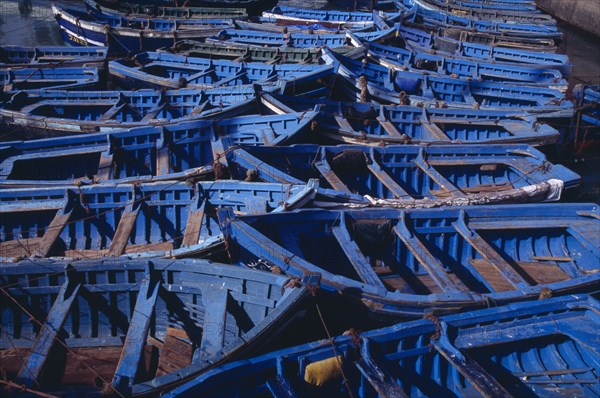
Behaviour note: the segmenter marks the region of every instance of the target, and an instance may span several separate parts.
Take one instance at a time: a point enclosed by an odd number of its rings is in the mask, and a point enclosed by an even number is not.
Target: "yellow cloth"
[[[319,387],[331,380],[341,377],[341,364],[343,364],[343,358],[340,354],[339,356],[326,359],[312,363],[306,366],[304,380],[310,384]]]

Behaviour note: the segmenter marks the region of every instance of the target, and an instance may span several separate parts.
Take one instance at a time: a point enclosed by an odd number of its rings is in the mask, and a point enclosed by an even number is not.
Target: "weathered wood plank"
[[[501,275],[512,285],[515,287],[526,287],[531,286],[501,255],[474,230],[469,228],[466,223],[466,217],[465,212],[461,210],[459,220],[452,224],[459,234],[491,265],[496,268]]]
[[[157,376],[172,373],[190,364],[192,359],[193,349],[192,345],[188,342],[181,340],[188,338],[187,334],[183,329],[167,328],[167,334],[164,341],[161,346],[157,371]]]
[[[119,256],[123,254],[128,243],[129,237],[135,225],[141,205],[134,197],[135,202],[128,204],[121,217],[108,251],[108,256]]]
[[[469,261],[474,268],[479,274],[484,282],[489,287],[494,291],[499,292],[512,290],[514,289],[514,285],[508,281],[490,261],[486,259],[482,258],[476,259],[470,259]]]
[[[213,363],[219,356],[219,351],[223,348],[224,338],[225,318],[227,309],[228,293],[228,289],[220,289],[213,286],[206,285],[202,296],[206,310],[203,327],[203,332],[200,347],[194,355],[194,362],[198,354],[198,360],[202,363]]]
[[[377,160],[373,149],[371,149],[370,160],[371,158],[371,163],[367,163],[367,167],[372,174],[387,188],[392,192],[395,198],[402,198],[409,199],[412,197],[386,172],[385,172]]]
[[[107,180],[111,179],[111,174],[113,170],[113,161],[114,157],[113,154],[108,151],[103,151],[100,156],[99,164],[98,166],[97,177],[101,180]]]
[[[411,252],[417,260],[428,272],[431,277],[440,288],[444,291],[468,291],[469,289],[460,282],[456,283],[448,277],[448,272],[438,259],[432,254],[416,235],[411,232],[406,222],[406,218],[405,212],[402,212],[401,218],[393,229],[396,234]]]
[[[337,240],[341,248],[354,268],[361,280],[365,283],[372,286],[378,287],[382,289],[387,290],[356,243],[352,238],[346,226],[346,220],[345,213],[342,212],[341,215],[339,225],[332,228],[332,233]]]
[[[569,280],[570,278],[558,265],[550,263],[528,262],[518,261],[517,265],[538,284],[546,284]]]
[[[425,173],[438,185],[447,192],[453,196],[459,197],[463,197],[466,195],[462,192],[453,184],[443,176],[434,168],[427,164],[424,153],[423,149],[419,150],[419,154],[415,160],[415,164]]]
[[[194,196],[189,206],[188,212],[188,216],[184,235],[182,243],[183,246],[190,246],[198,243],[202,226],[202,222],[204,218],[205,206],[206,201],[202,198],[198,192]]]
[[[123,392],[128,392],[133,384],[135,380],[136,375],[148,332],[160,286],[159,279],[153,276],[151,266],[146,276],[142,281],[123,347],[120,358],[112,383],[117,390]]]
[[[81,284],[76,277],[71,274],[68,279],[62,286],[60,291],[50,310],[46,320],[39,334],[27,360],[20,370],[16,380],[27,386],[31,386],[35,384],[48,358],[49,353],[54,344],[58,334],[62,328],[73,303],[79,291]]]
[[[42,257],[47,257],[54,244],[55,244],[63,230],[74,214],[76,207],[76,201],[74,198],[75,195],[68,190],[65,196],[65,204],[63,208],[59,209],[48,227],[46,227],[44,234],[39,242],[39,245],[34,254],[35,256]]]
[[[316,168],[330,185],[335,189],[339,191],[347,193],[352,193],[348,188],[342,181],[334,172],[331,168],[326,158],[326,154],[324,150],[322,150],[320,160],[314,163],[314,165]]]

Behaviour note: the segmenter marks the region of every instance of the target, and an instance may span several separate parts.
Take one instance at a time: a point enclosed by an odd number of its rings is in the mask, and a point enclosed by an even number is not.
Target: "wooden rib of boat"
[[[22,91],[12,95],[0,105],[0,126],[15,133],[3,136],[3,140],[12,139],[40,138],[75,134],[116,131],[135,127],[167,125],[207,118],[225,118],[255,112],[255,90],[251,87],[226,87],[206,90],[193,90],[189,89],[162,91],[148,90],[124,91],[59,91],[51,90],[40,92]],[[268,91],[269,87],[261,88]]]
[[[536,299],[541,295],[559,295],[600,290],[600,212],[597,204],[552,204],[446,207],[434,209],[305,210],[283,214],[236,217],[229,211],[220,212],[219,218],[232,264],[244,265],[260,263],[269,268],[278,267],[285,275],[301,275],[306,272],[318,272],[322,275],[321,289],[359,301],[378,314],[400,316],[420,316],[425,311],[461,311],[471,307]]]
[[[292,47],[303,48],[326,47],[335,48],[350,45],[354,39],[352,35],[361,40],[370,41],[380,41],[396,36],[396,28],[389,28],[381,31],[369,32],[360,32],[341,34],[325,34],[321,35],[301,34],[282,34],[244,30],[237,30],[227,29],[220,32],[216,35],[206,39],[207,42],[230,42],[275,47]]]
[[[2,329],[0,352],[6,384],[22,386],[16,390],[5,389],[6,394],[41,394],[79,396],[110,394],[123,397],[154,395],[194,378],[209,369],[254,351],[280,329],[298,310],[307,295],[307,288],[298,282],[291,284],[288,278],[263,272],[251,271],[200,260],[157,260],[106,259],[74,262],[37,259],[19,262],[0,264]]]
[[[122,183],[134,183],[145,181],[203,179],[222,176],[223,170],[213,170],[213,161],[225,162],[221,158],[226,150],[220,140],[225,140],[230,145],[277,145],[309,138],[316,111],[277,116],[266,116],[254,115],[214,121],[199,121],[153,127],[140,127],[127,130],[36,140],[5,142],[0,148],[0,185],[4,187],[15,186],[25,186],[91,183],[99,181],[118,180]]]
[[[162,257],[189,257],[195,254],[198,245],[202,244],[201,251],[210,250],[214,243],[223,242],[214,211],[221,207],[229,207],[238,212],[256,213],[270,211],[286,211],[309,204],[315,196],[317,187],[314,182],[302,185],[242,182],[238,181],[201,182],[194,184],[168,182],[137,184],[122,184],[118,182],[92,185],[37,188],[7,189],[0,190],[0,209],[2,213],[0,220],[0,252],[3,258],[38,257],[97,258],[105,256]]]
[[[432,74],[444,75],[456,78],[465,79],[469,78],[484,81],[501,81],[516,84],[550,87],[559,87],[568,85],[559,70],[548,68],[542,68],[538,66],[507,64],[479,61],[457,58],[447,58],[441,55],[424,53],[376,43],[366,43],[369,58],[379,65],[395,70],[407,70]]]
[[[156,5],[145,5],[127,2],[126,3],[107,0],[85,0],[86,5],[89,9],[103,14],[117,17],[124,16],[144,17],[146,18],[150,17],[162,19],[200,19],[204,18],[213,19],[222,19],[247,18],[246,8],[195,7],[175,7]]]
[[[23,67],[54,67],[66,65],[69,66],[89,66],[102,67],[107,57],[107,48],[98,47],[84,48],[80,47],[52,46],[20,47],[22,46],[0,46],[0,67],[20,68]]]
[[[271,64],[255,62],[238,62],[230,60],[215,60],[208,58],[198,58],[160,52],[145,52],[136,55],[132,60],[123,59],[109,62],[109,72],[119,85],[126,88],[164,88],[175,89],[179,88],[202,89],[222,87],[236,87],[253,84],[266,85],[273,85],[279,82],[286,82],[294,86],[297,93],[316,90],[323,86],[318,79],[326,80],[334,75],[336,70],[330,65]]]
[[[92,67],[59,67],[41,68],[31,65],[24,68],[15,68],[0,67],[0,92],[4,92],[24,90],[56,90],[95,89],[99,88],[100,82],[98,68]]]
[[[567,100],[561,90],[543,87],[533,87],[494,82],[469,81],[406,71],[393,71],[381,66],[353,60],[323,48],[323,57],[328,63],[339,64],[339,78],[335,81],[340,87],[332,91],[337,99],[349,99],[364,102],[371,100],[387,104],[406,104],[424,106],[443,102],[443,106],[454,108],[467,108],[499,110],[513,108],[521,108],[534,113],[553,113],[558,116],[569,117],[573,112],[573,104]]]
[[[203,39],[213,35],[225,28],[234,27],[231,20],[194,19],[176,20],[149,18],[135,18],[115,17],[99,14],[90,14],[86,12],[74,9],[69,9],[53,4],[52,8],[64,39],[67,44],[74,46],[101,46],[108,47],[111,53],[130,53],[142,51],[150,51],[170,45],[181,39]]]
[[[411,0],[422,8],[431,11],[444,15],[459,16],[472,20],[484,20],[498,22],[519,23],[535,25],[543,25],[556,26],[556,20],[549,15],[529,10],[526,11],[517,7],[507,5],[503,6],[497,6],[493,9],[482,4],[480,5],[471,4],[467,6],[454,3],[449,3],[438,0]]]
[[[312,145],[294,145],[287,147],[255,147],[235,148],[227,153],[228,174],[235,179],[282,183],[306,183],[311,179],[319,179],[319,193],[328,190],[336,191],[338,196],[348,198],[357,203],[366,202],[365,198],[409,200],[455,198],[460,197],[466,199],[474,195],[504,193],[556,179],[567,189],[579,185],[579,176],[563,166],[550,164],[542,153],[526,145],[430,146],[405,146],[368,147],[355,145],[322,146]],[[539,196],[528,200],[559,200],[560,188],[556,191],[548,187],[547,196]]]
[[[468,36],[458,37],[459,40],[449,37],[445,37],[408,27],[402,26],[399,29],[399,35],[407,46],[416,51],[442,55],[446,57],[456,57],[472,59],[476,61],[485,61],[497,63],[519,64],[534,67],[556,69],[568,76],[571,72],[572,66],[569,62],[568,55],[537,51],[528,51],[523,49],[502,47],[502,45],[488,45],[481,43],[470,42],[461,39],[468,39]]]
[[[569,297],[549,299],[531,303],[521,303],[437,318],[433,316],[426,319],[402,323],[386,328],[359,333],[352,331],[331,339],[318,341],[265,354],[261,356],[224,365],[212,370],[166,394],[165,398],[258,396],[279,397],[283,391],[287,396],[368,397],[377,396],[400,397],[450,396],[465,398],[477,396],[496,397],[549,397],[559,395],[595,396],[599,394],[598,335],[600,305],[596,299],[584,294]]]

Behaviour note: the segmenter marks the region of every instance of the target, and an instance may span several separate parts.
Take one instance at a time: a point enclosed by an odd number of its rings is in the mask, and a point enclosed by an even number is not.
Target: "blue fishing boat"
[[[164,19],[199,19],[203,18],[210,19],[222,19],[247,18],[246,8],[195,7],[189,7],[185,6],[177,7],[157,5],[146,5],[135,3],[126,2],[126,3],[107,0],[85,0],[85,3],[89,10],[108,15],[117,17],[126,16],[143,17],[147,18],[150,17]]]
[[[441,26],[424,21],[410,22],[405,21],[402,25],[409,28],[416,29],[423,32],[464,42],[472,43],[490,46],[529,51],[555,52],[558,48],[558,44],[556,39],[544,37],[518,36],[497,34],[487,31],[480,31],[477,29],[466,29],[458,27],[448,26]]]
[[[464,35],[458,40],[433,34],[414,28],[399,26],[399,36],[410,49],[418,52],[442,55],[447,58],[451,57],[468,58],[477,61],[486,61],[496,63],[518,64],[533,67],[556,69],[560,71],[565,75],[569,75],[572,68],[567,55],[536,51],[530,51],[514,48],[508,48],[502,45],[489,45],[466,41],[470,36]]]
[[[255,351],[299,311],[299,306],[309,294],[300,281],[293,283],[286,277],[197,260],[155,260],[107,259],[76,262],[36,259],[13,263],[0,263],[0,272],[3,297],[0,305],[2,312],[2,335],[0,339],[0,357],[3,362],[5,394],[87,396],[109,394],[125,397],[154,395],[190,380],[209,369]]]
[[[502,110],[466,109],[454,109],[430,107],[418,107],[402,105],[389,106],[372,103],[344,102],[321,99],[306,99],[267,93],[260,93],[260,102],[266,108],[277,113],[299,112],[313,110],[318,103],[321,114],[318,120],[318,131],[320,135],[334,142],[342,142],[359,144],[376,143],[415,143],[419,144],[444,143],[471,144],[500,142],[507,143],[525,142],[534,145],[543,145],[556,142],[559,137],[559,132],[549,125],[540,123],[539,119],[529,113],[529,109],[514,108]],[[554,113],[546,113],[537,116],[550,117],[559,117],[562,111],[558,110]]]
[[[236,217],[232,212],[222,211],[218,217],[225,236],[226,247],[232,263],[244,266],[260,265],[266,269],[276,269],[286,275],[302,275],[307,272],[321,273],[321,289],[360,302],[376,314],[399,316],[422,316],[424,311],[457,311],[476,306],[498,305],[514,301],[535,300],[542,294],[558,295],[589,291],[597,292],[600,288],[600,212],[597,204],[555,204],[446,207],[431,209],[413,209],[305,210],[280,214]]]
[[[519,23],[535,25],[541,25],[556,26],[556,20],[549,15],[530,10],[526,11],[517,6],[504,5],[491,8],[483,4],[468,3],[468,5],[463,4],[449,3],[438,0],[410,0],[421,8],[444,15],[455,16],[460,16],[472,20],[483,20],[496,22],[513,23]]]
[[[170,45],[181,39],[203,39],[213,35],[225,28],[233,27],[232,20],[215,19],[191,19],[177,20],[150,18],[116,17],[95,13],[90,13],[75,9],[69,9],[53,4],[52,8],[64,39],[67,44],[74,46],[101,46],[108,47],[110,52],[117,53],[129,53],[141,51],[150,51]]]
[[[226,118],[256,112],[255,91],[250,87],[227,87],[218,89],[196,90],[186,89],[165,91],[147,90],[125,91],[67,91],[49,90],[36,92],[22,91],[13,94],[0,104],[0,126],[14,133],[5,135],[4,139],[20,140],[30,138],[41,138],[64,135],[114,131],[136,127],[165,125],[207,118]],[[262,90],[270,90],[268,86]]]
[[[368,31],[373,29],[373,25],[358,26],[356,29],[352,26],[338,25],[331,27],[330,25],[317,23],[307,22],[303,23],[299,21],[294,24],[281,24],[277,19],[262,17],[252,17],[246,20],[235,20],[234,22],[237,28],[244,30],[262,31],[266,32],[282,34],[292,33],[307,34],[328,34],[339,33],[344,30],[353,31]]]
[[[204,43],[188,40],[177,42],[175,45],[168,48],[159,49],[158,52],[166,52],[173,53],[190,57],[218,59],[227,59],[238,60],[244,62],[268,62],[280,64],[298,63],[301,64],[317,64],[320,60],[320,49],[314,48],[274,47],[266,47],[236,43],[208,42]],[[354,51],[354,48],[349,48],[348,51]],[[339,52],[342,48],[336,48]]]
[[[218,161],[224,154],[226,145],[277,145],[309,138],[316,112],[304,112],[278,116],[247,116],[215,121],[198,121],[152,127],[140,127],[126,130],[35,140],[4,142],[0,148],[0,185],[6,186],[74,184],[111,180],[131,183],[143,181],[199,179],[203,176],[216,174],[216,178],[220,178],[224,170],[213,170],[213,161]]]
[[[0,254],[6,259],[38,257],[99,258],[105,256],[156,257],[188,257],[212,250],[213,240],[218,245],[222,240],[215,213],[216,208],[227,207],[243,213],[257,213],[271,211],[285,211],[304,206],[315,198],[317,186],[313,182],[309,185],[260,183],[229,181],[187,183],[172,182],[137,184],[122,184],[118,182],[111,183],[77,186],[42,187],[0,190],[0,209],[2,213],[0,220]]]
[[[254,62],[243,63],[229,60],[215,60],[208,58],[198,58],[160,52],[145,52],[136,55],[132,60],[128,59],[109,61],[109,71],[115,81],[121,86],[127,88],[165,88],[174,89],[179,88],[202,89],[230,86],[235,87],[252,84],[267,85],[273,85],[279,82],[286,83],[287,87],[294,87],[297,93],[316,90],[322,88],[321,80],[325,80],[335,75],[335,68],[330,65],[271,64]]]
[[[554,40],[562,40],[562,33],[555,24],[548,24],[526,23],[509,21],[505,22],[489,21],[476,18],[471,19],[449,13],[443,13],[419,7],[419,10],[411,17],[411,22],[418,23],[445,28],[452,28],[467,31],[472,30],[495,35]],[[528,13],[519,13],[522,15],[532,15]],[[413,0],[409,0],[412,5]]]
[[[52,67],[46,68],[34,67],[30,66],[23,68],[10,68],[0,66],[0,92],[12,92],[22,90],[54,90],[97,89],[100,85],[99,72],[97,68],[93,67]]]
[[[546,192],[538,191],[535,197],[514,196],[512,200],[558,200],[563,186],[569,188],[579,185],[579,176],[563,166],[550,164],[542,153],[526,145],[507,145],[455,146],[434,145],[425,147],[404,145],[380,147],[370,147],[355,145],[321,146],[312,145],[294,145],[287,147],[254,147],[234,148],[226,154],[228,174],[235,179],[268,182],[305,184],[311,179],[319,179],[319,192],[336,191],[338,196],[347,198],[356,203],[377,204],[367,198],[390,199],[432,206],[436,199],[462,198],[468,200],[475,199],[475,195],[487,195],[488,199],[502,192],[503,200],[509,201],[510,191],[518,192],[529,186],[544,183],[552,179],[556,180],[556,188],[548,186]]]
[[[308,9],[285,6],[278,5],[268,12],[263,12],[263,17],[275,20],[281,24],[290,24],[292,25],[300,23],[309,24],[319,24],[328,27],[339,27],[343,26],[351,28],[356,28],[368,26],[372,26],[374,17],[372,12],[343,11],[331,10],[322,10]],[[379,11],[379,15],[391,21],[395,21],[406,15],[400,11],[392,13],[386,13]]]
[[[100,47],[86,48],[79,47],[49,46],[23,47],[19,46],[0,46],[0,67],[4,68],[7,67],[13,68],[26,67],[54,67],[66,65],[69,66],[91,66],[102,67],[107,57],[107,48]]]
[[[258,15],[266,9],[269,9],[273,7],[277,4],[277,0],[189,0],[135,0],[135,4],[139,6],[180,7],[190,6],[195,7],[206,7],[226,9],[235,9],[244,8],[249,15],[253,16]],[[115,9],[119,7],[122,2],[119,0],[95,0],[100,1],[106,6]]]
[[[531,67],[527,65],[513,65],[491,62],[477,61],[455,57],[451,59],[441,55],[424,53],[376,43],[366,43],[369,59],[380,65],[393,70],[404,70],[449,76],[454,78],[467,79],[473,79],[483,81],[502,81],[514,84],[520,84],[547,87],[568,87],[567,81],[563,79],[561,72],[555,69],[543,68],[537,66]]]
[[[224,365],[208,372],[166,394],[167,398],[260,396],[279,397],[284,391],[287,396],[336,397],[351,397],[364,398],[377,396],[398,397],[548,397],[556,395],[596,396],[600,393],[598,356],[599,302],[590,296],[577,295],[568,297],[516,304],[442,317],[430,316],[426,319],[396,324],[390,327],[358,333],[355,329],[336,337],[285,349]]]
[[[301,34],[281,34],[243,30],[236,30],[228,29],[220,32],[217,35],[207,38],[207,42],[232,42],[256,45],[276,47],[294,47],[303,48],[326,47],[332,48],[350,45],[354,39],[351,34],[325,34],[321,35]],[[379,41],[396,36],[396,28],[389,28],[383,31],[367,32],[357,32],[352,34],[357,38],[367,41]]]
[[[406,71],[394,71],[378,65],[357,61],[323,49],[323,57],[327,63],[339,64],[339,78],[335,82],[339,85],[339,89],[333,89],[335,99],[367,101],[372,100],[384,103],[417,105],[422,106],[438,106],[443,101],[442,107],[486,109],[498,110],[512,108],[522,108],[534,113],[553,113],[562,117],[569,117],[573,111],[573,104],[565,99],[564,92],[552,88],[511,85],[505,83],[470,81]]]

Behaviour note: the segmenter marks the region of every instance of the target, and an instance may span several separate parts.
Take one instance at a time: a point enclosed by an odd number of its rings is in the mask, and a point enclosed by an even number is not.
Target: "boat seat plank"
[[[200,236],[200,232],[202,228],[202,222],[204,218],[205,207],[206,201],[200,198],[200,194],[196,193],[189,207],[188,216],[183,239],[182,244],[184,246],[190,246],[198,243]]]
[[[260,179],[266,182],[286,183],[303,184],[304,182],[294,177],[284,173],[255,157],[243,149],[235,149],[234,153],[236,162],[241,166],[251,170],[257,171]]]
[[[227,305],[229,294],[227,289],[223,288],[219,289],[206,287],[203,291],[203,299],[206,310],[203,326],[203,330],[200,348],[194,354],[193,362],[204,363],[212,363],[213,359],[219,357],[218,353],[222,350],[224,342],[225,319],[227,311]]]
[[[388,189],[393,193],[394,197],[398,199],[401,198],[410,199],[411,197],[382,167],[375,158],[373,149],[371,149],[370,160],[371,158],[371,163],[367,163],[367,167],[370,172]]]
[[[346,131],[354,131],[354,129],[352,126],[345,117],[339,116],[335,116],[335,119],[336,121],[340,127],[342,129]]]
[[[157,148],[156,155],[156,175],[159,176],[163,175],[167,175],[171,173],[171,163],[170,165],[171,157],[171,149],[168,144],[163,147]]]
[[[431,253],[419,238],[410,231],[405,219],[405,214],[403,211],[402,217],[393,229],[395,233],[402,241],[422,266],[426,269],[430,276],[440,289],[444,291],[468,291],[467,287],[459,281],[454,281],[448,276],[448,272],[438,259]]]
[[[98,166],[97,177],[102,180],[107,180],[111,179],[111,174],[113,170],[113,158],[114,160],[113,154],[106,151],[102,151],[100,157],[99,164]]]
[[[423,150],[420,150],[419,154],[415,160],[415,165],[431,178],[434,182],[451,195],[457,197],[463,197],[466,195],[462,192],[453,184],[439,173],[436,169],[432,167],[427,163],[425,159]]]
[[[50,251],[69,221],[74,216],[76,205],[69,192],[66,195],[64,207],[58,210],[54,218],[45,230],[44,234],[39,242],[39,245],[34,255],[40,257],[47,257]]]
[[[514,286],[508,281],[490,261],[484,258],[469,259],[470,264],[474,267],[481,277],[481,281],[485,284],[492,290],[498,292],[513,290]]]
[[[315,167],[332,187],[337,190],[346,193],[352,193],[348,188],[337,175],[336,175],[327,161],[324,150],[323,152],[322,150],[320,160],[314,163]]]
[[[398,130],[394,124],[390,121],[379,117],[377,119],[379,123],[384,130],[390,137],[394,138],[399,139],[403,138],[403,134],[400,132]]]
[[[525,288],[531,285],[515,270],[512,265],[505,260],[490,244],[473,229],[468,227],[465,221],[464,211],[461,211],[458,221],[451,223],[456,230],[473,248],[484,259],[488,261],[488,263],[497,269],[498,273],[504,277],[506,281],[516,288]]]
[[[332,228],[332,232],[349,261],[352,265],[360,278],[363,282],[369,285],[378,287],[382,289],[386,289],[384,284],[379,278],[366,258],[356,243],[351,237],[346,225],[344,213],[342,214],[339,225]]]
[[[81,284],[77,279],[68,275],[68,280],[63,284],[49,312],[46,320],[31,350],[26,362],[21,368],[17,377],[20,382],[27,386],[33,386],[40,374],[57,337],[65,322],[68,314],[79,291]]]
[[[108,252],[108,256],[119,256],[123,254],[128,243],[129,237],[135,225],[141,204],[139,203],[128,204],[123,213],[120,220],[112,240]]]
[[[422,128],[426,130],[435,140],[443,142],[447,142],[451,141],[447,134],[436,125],[436,124],[425,121],[421,124]]]
[[[160,286],[160,280],[152,275],[152,270],[149,270],[145,278],[142,280],[133,312],[117,368],[112,383],[115,388],[119,391],[128,391],[130,387],[134,384],[136,375],[152,318]]]
[[[538,284],[546,284],[569,280],[570,278],[557,264],[545,262],[534,262],[536,261],[528,262],[520,261],[516,264]]]

